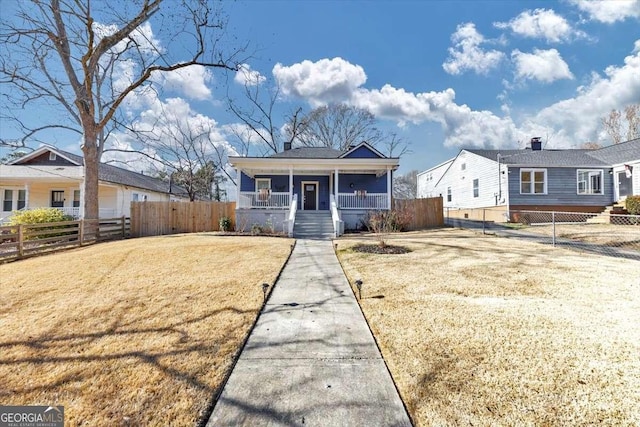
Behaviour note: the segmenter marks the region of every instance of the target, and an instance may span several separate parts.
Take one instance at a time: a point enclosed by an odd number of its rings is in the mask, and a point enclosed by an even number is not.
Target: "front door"
[[[317,183],[310,183],[306,182],[302,184],[304,189],[303,194],[303,210],[317,210]]]
[[[51,191],[51,207],[64,207],[64,191]]]
[[[626,172],[617,172],[618,180],[618,200],[626,197],[632,194],[632,177],[627,177]]]

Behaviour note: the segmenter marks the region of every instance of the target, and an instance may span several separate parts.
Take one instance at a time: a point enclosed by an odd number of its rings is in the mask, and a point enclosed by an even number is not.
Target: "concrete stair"
[[[596,216],[590,218],[586,220],[587,223],[596,224],[606,224],[610,223],[611,215],[614,214],[619,214],[624,215],[628,214],[623,203],[615,203],[617,204],[607,206],[603,212]]]
[[[293,234],[295,238],[308,239],[330,239],[334,237],[334,229],[330,211],[303,211],[297,210],[296,215]]]

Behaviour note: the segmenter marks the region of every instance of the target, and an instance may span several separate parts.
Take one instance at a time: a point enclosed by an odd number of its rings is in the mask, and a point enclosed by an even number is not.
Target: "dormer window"
[[[56,161],[57,157],[56,153],[52,152],[50,152],[49,155],[49,161]]]

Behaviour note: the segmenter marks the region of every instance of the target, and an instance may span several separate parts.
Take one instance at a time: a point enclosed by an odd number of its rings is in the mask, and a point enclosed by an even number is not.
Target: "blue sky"
[[[410,143],[411,153],[401,159],[401,172],[427,169],[455,155],[462,147],[521,148],[531,137],[542,136],[547,148],[578,147],[587,142],[610,143],[599,121],[609,110],[640,102],[640,1],[609,0],[604,2],[562,1],[240,1],[222,4],[229,15],[229,34],[250,44],[251,55],[245,62],[266,89],[277,81],[282,91],[276,110],[279,117],[299,106],[308,109],[331,102],[342,102],[370,110],[379,119],[381,128],[396,133]],[[158,102],[175,105],[174,112],[209,121],[216,126],[215,139],[231,142],[227,129],[238,121],[226,111],[226,96],[239,96],[241,76],[200,71],[173,78],[158,79]],[[54,135],[50,138],[62,148],[76,150],[80,142]],[[138,103],[137,114],[144,114],[146,109]],[[151,30],[163,41],[152,21]],[[0,130],[5,136],[12,134],[10,129]],[[24,111],[27,119],[36,112]]]

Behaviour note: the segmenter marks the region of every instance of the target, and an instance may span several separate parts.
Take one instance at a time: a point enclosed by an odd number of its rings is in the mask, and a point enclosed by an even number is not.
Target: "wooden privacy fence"
[[[408,211],[411,220],[407,230],[416,230],[435,227],[440,227],[444,226],[443,206],[443,201],[442,197],[436,197],[432,198],[412,199],[394,199],[394,209]]]
[[[226,217],[232,221],[231,230],[235,223],[235,202],[210,202],[206,201],[184,202],[131,202],[131,236],[136,237],[198,232],[215,231],[220,231],[219,224],[221,218]]]
[[[122,217],[96,220],[85,220],[58,222],[54,223],[26,224],[0,227],[0,262],[9,260],[13,260],[97,242],[107,240],[119,239],[128,237],[130,232],[130,225],[129,218]]]

